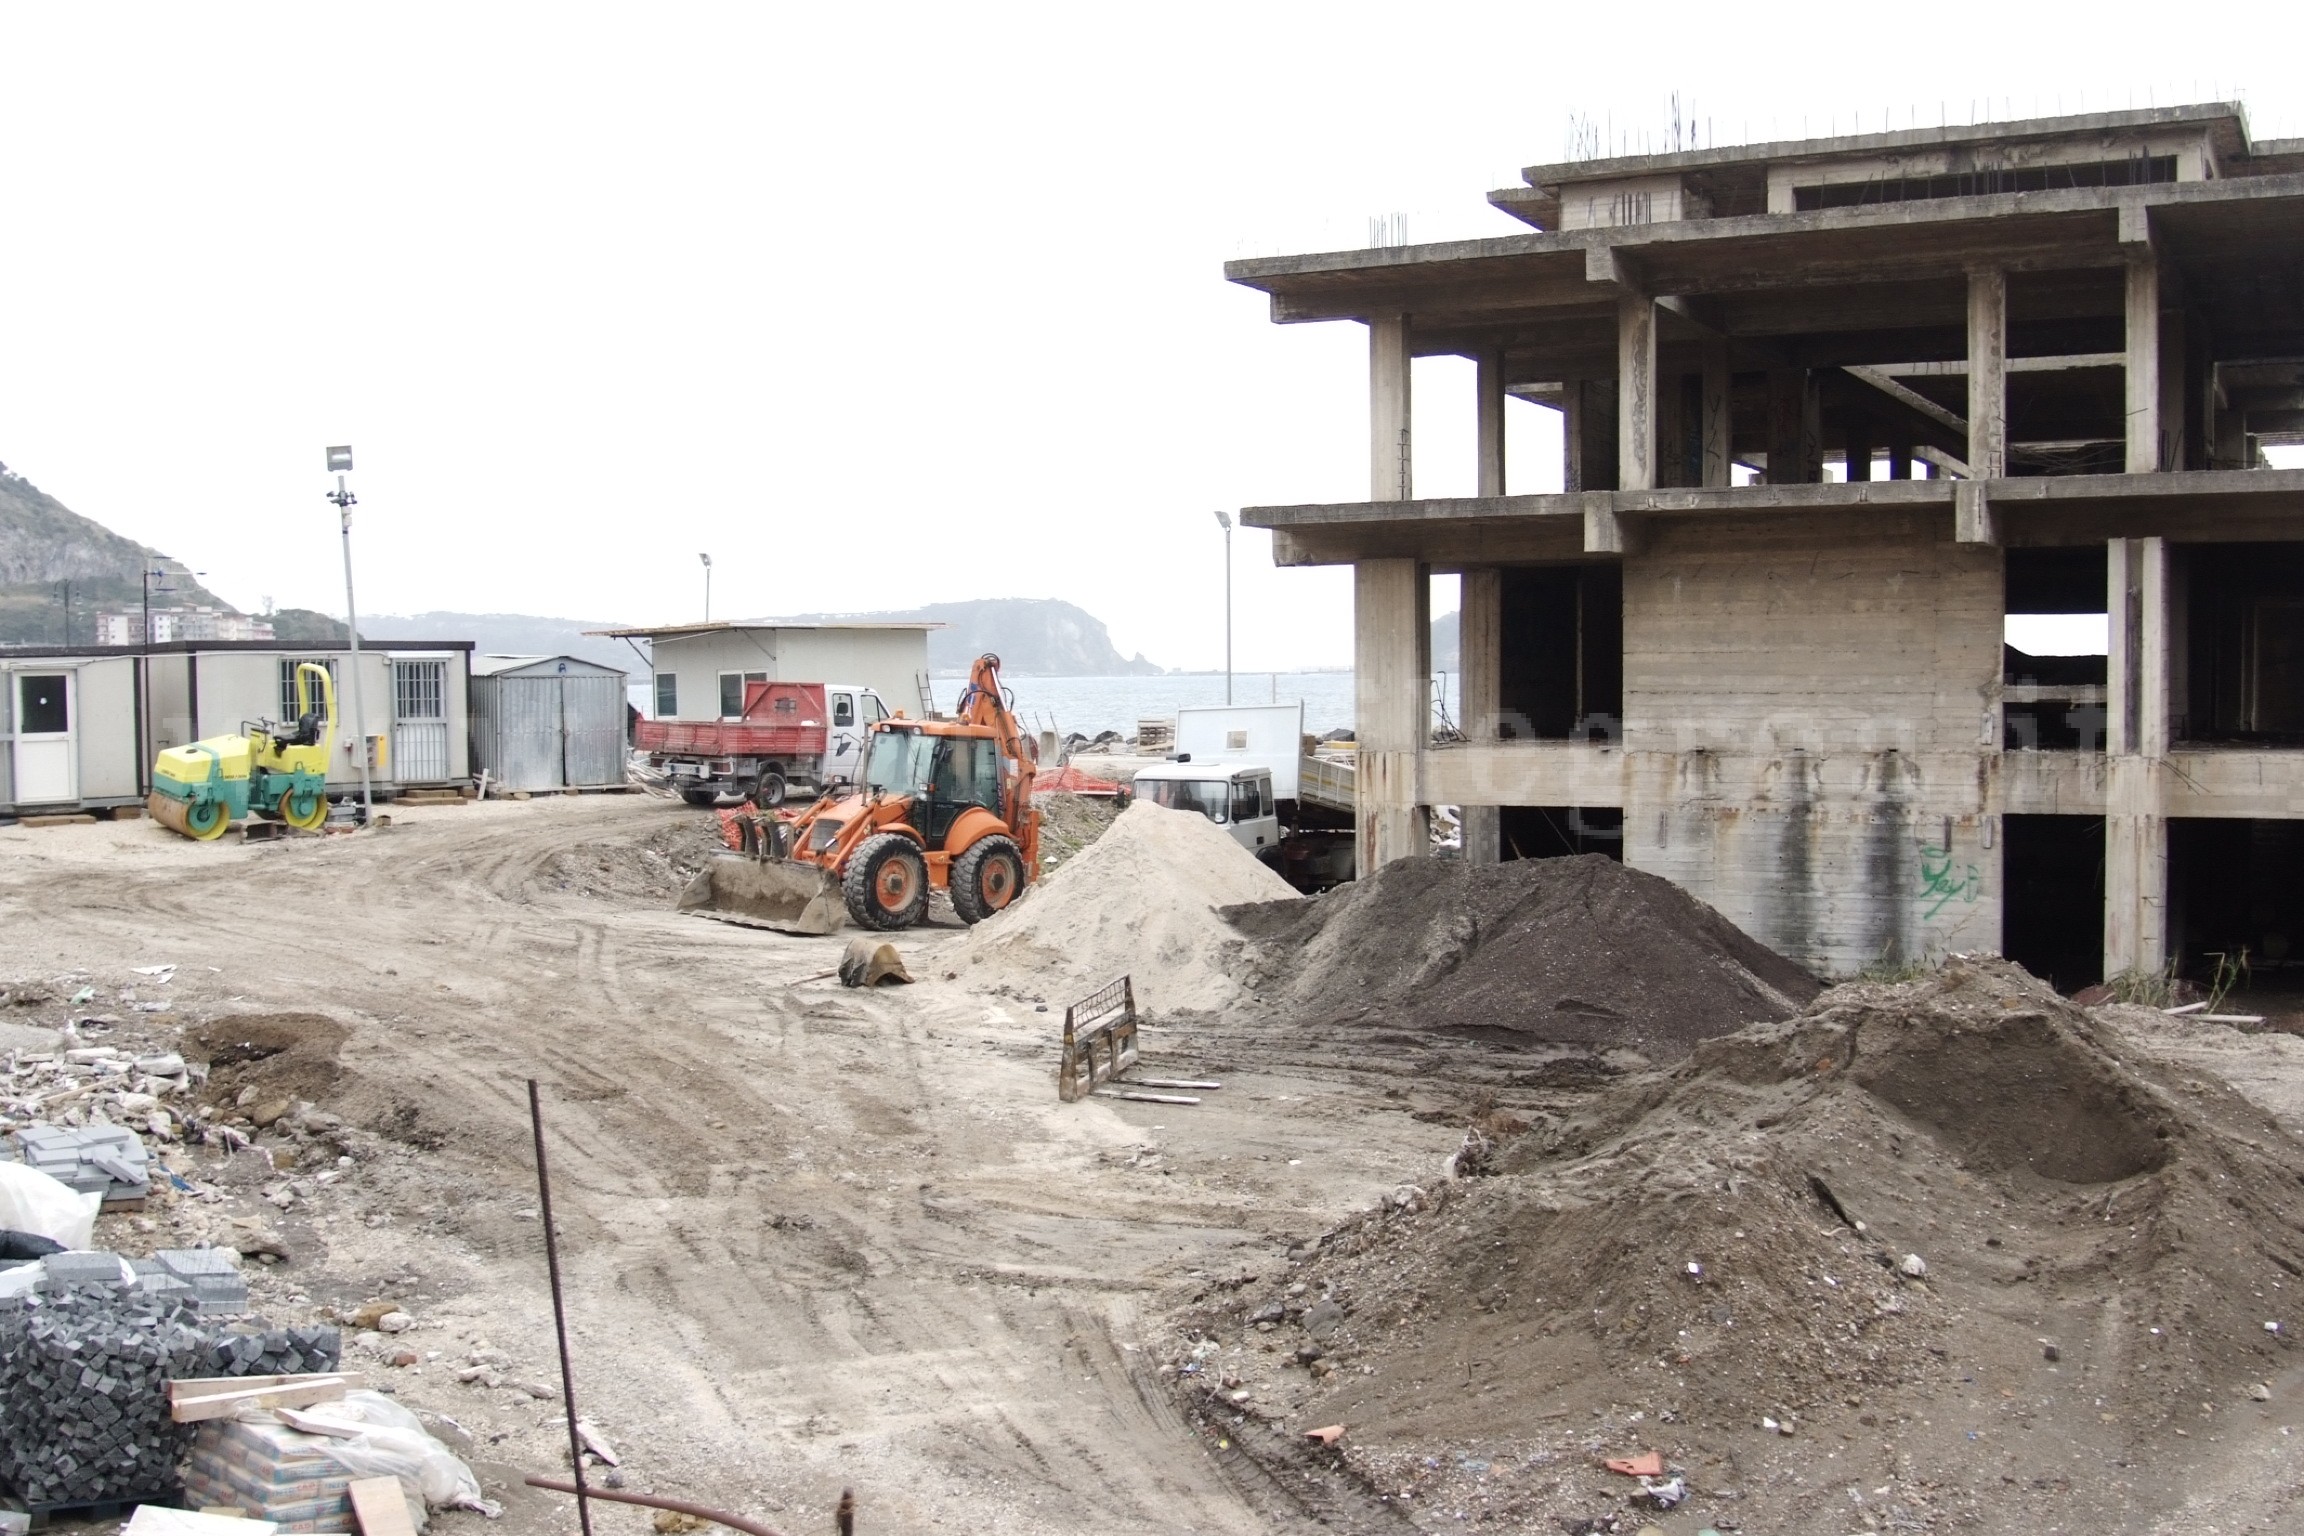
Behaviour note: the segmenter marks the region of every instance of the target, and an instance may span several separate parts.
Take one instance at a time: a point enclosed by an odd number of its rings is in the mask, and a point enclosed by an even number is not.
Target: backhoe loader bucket
[[[803,935],[823,935],[838,931],[848,921],[839,881],[816,866],[725,853],[716,855],[693,879],[678,901],[677,909],[744,925]]]

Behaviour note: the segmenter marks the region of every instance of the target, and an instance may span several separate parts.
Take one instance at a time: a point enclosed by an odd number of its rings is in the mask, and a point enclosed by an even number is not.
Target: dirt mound
[[[1266,902],[1293,895],[1283,881],[1213,823],[1194,813],[1169,810],[1139,800],[1117,818],[1104,834],[1057,868],[1009,910],[973,928],[947,962],[971,983],[1060,1004],[1124,974],[1133,976],[1136,999],[1147,1012],[1212,1010],[1233,1004],[1243,993],[1232,972],[1246,944],[1217,913],[1223,905]]]
[[[539,868],[537,878],[541,887],[619,904],[662,905],[674,901],[705,863],[724,847],[717,818],[709,812],[669,811],[667,822],[638,838],[586,842],[554,852]]]
[[[1101,836],[1112,824],[1121,810],[1115,798],[1056,792],[1036,792],[1034,802],[1041,815],[1040,851],[1044,867],[1059,867]]]
[[[337,1054],[348,1033],[343,1023],[311,1012],[228,1015],[194,1026],[184,1034],[185,1055],[208,1064],[209,1075],[200,1099],[230,1113],[236,1109],[265,1124],[300,1100],[321,1104],[342,1076]]]
[[[2041,1447],[2118,1468],[2240,1417],[2289,1361],[2304,1263],[2304,1144],[2228,1089],[2163,1066],[2011,965],[1956,960],[1940,976],[1901,985],[1839,987],[1801,1015],[1703,1043],[1672,1071],[1627,1080],[1504,1148],[1497,1175],[1409,1190],[1331,1233],[1269,1288],[1186,1311],[1176,1368],[1195,1374],[1224,1359],[1242,1397],[1310,1424],[1350,1420],[1362,1474],[1389,1495],[1434,1496],[1450,1483],[1431,1452],[1516,1464],[1528,1516],[1578,1517],[1629,1488],[1591,1467],[1599,1446],[1660,1448],[1708,1501],[1733,1489],[1747,1529],[1811,1530],[1813,1489],[1787,1470],[1777,1512],[1760,1462],[1762,1420],[1881,1445],[1908,1514],[1934,1517],[1927,1486],[1977,1487],[1977,1459],[2008,1464],[2010,1502],[2051,1489],[2055,1515],[2081,1529],[2091,1509],[2119,1510],[2119,1478],[2081,1489],[2041,1465]],[[1305,1344],[1319,1357],[1312,1373],[1271,1370]],[[1261,1355],[1255,1317],[1282,1354]]]
[[[1406,859],[1315,899],[1228,911],[1238,930],[1261,940],[1266,996],[1305,1022],[1368,1022],[1479,1037],[1633,1047],[1658,1060],[1678,1059],[1699,1040],[1796,1012],[1818,993],[1822,984],[1672,883],[1596,855],[1473,866],[1452,860]]]

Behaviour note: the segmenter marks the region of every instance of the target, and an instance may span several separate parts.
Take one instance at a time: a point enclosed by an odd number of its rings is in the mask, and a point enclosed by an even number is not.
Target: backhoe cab
[[[912,927],[926,916],[931,890],[946,889],[961,920],[973,925],[1007,907],[1038,876],[1038,813],[1031,800],[1036,756],[1000,688],[996,655],[978,658],[954,719],[913,721],[899,715],[875,725],[869,735],[860,782],[834,787],[803,812],[730,812],[740,849],[714,859],[682,896],[679,907],[798,933],[832,933],[846,920],[881,931]]]

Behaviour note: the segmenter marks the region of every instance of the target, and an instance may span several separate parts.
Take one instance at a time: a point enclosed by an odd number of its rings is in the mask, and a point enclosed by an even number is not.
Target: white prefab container
[[[136,648],[0,650],[0,815],[136,805],[143,799],[156,753],[199,739],[242,732],[248,722],[283,719],[295,713],[295,671],[300,662],[321,662],[335,679],[339,726],[326,777],[331,795],[355,793],[360,779],[359,742],[369,740],[373,787],[384,797],[410,785],[458,782],[470,778],[465,659],[470,642],[431,642],[406,650],[362,650],[359,669],[361,722],[354,719],[349,650],[298,646],[291,642],[195,641]],[[411,675],[422,685],[412,691],[401,686]]]
[[[625,783],[628,705],[625,672],[570,656],[476,656],[472,662],[472,734],[478,762],[494,787],[529,791],[615,787]]]
[[[1271,771],[1275,796],[1282,800],[1297,800],[1302,747],[1303,705],[1301,701],[1282,704],[1184,707],[1177,710],[1173,752],[1192,761],[1261,766]]]

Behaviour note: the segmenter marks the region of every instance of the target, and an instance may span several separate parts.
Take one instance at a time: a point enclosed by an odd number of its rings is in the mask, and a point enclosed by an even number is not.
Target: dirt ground
[[[1058,1102],[1053,1081],[1060,1006],[985,1000],[942,981],[934,957],[956,926],[900,941],[923,984],[865,994],[802,978],[832,968],[841,939],[800,940],[676,915],[638,882],[598,868],[604,845],[677,858],[696,842],[668,829],[707,817],[651,798],[615,796],[397,809],[391,829],[356,837],[197,845],[140,822],[0,831],[0,973],[86,980],[173,1004],[122,1026],[159,1041],[169,1024],[316,1012],[344,1026],[333,1083],[297,1051],[218,1067],[218,1078],[295,1060],[292,1088],[319,1090],[317,1132],[262,1138],[301,1160],[288,1178],[176,1149],[170,1159],[203,1193],[101,1221],[98,1240],[135,1254],[183,1240],[275,1237],[289,1259],[255,1276],[256,1303],[281,1323],[391,1298],[417,1318],[407,1334],[349,1336],[346,1359],[435,1416],[505,1506],[503,1532],[573,1530],[569,1500],[521,1488],[518,1474],[565,1468],[558,1407],[522,1389],[556,1382],[524,1088],[541,1081],[582,1411],[619,1451],[627,1483],[745,1512],[791,1531],[825,1529],[843,1486],[857,1490],[860,1531],[1247,1532],[1302,1526],[1290,1499],[1200,1449],[1150,1368],[1138,1328],[1166,1285],[1259,1263],[1436,1165],[1458,1133],[1413,1119],[1378,1070],[1289,1051],[1210,1051],[1206,1031],[1144,1030],[1147,1059],[1192,1074],[1221,1065],[1224,1087],[1196,1107]],[[639,1533],[645,1511],[606,1509],[601,1529]],[[57,1025],[62,1008],[9,1009],[11,1022]],[[179,962],[164,989],[129,968]],[[439,1529],[477,1531],[479,1516],[449,1513]]]
[[[666,911],[682,867],[710,847],[707,815],[640,796],[398,809],[388,831],[263,845],[195,845],[142,823],[0,830],[0,978],[95,985],[130,1037],[214,1064],[204,1095],[269,1123],[270,1160],[174,1147],[166,1155],[194,1190],[101,1222],[97,1239],[131,1253],[201,1239],[274,1254],[253,1276],[257,1305],[284,1324],[395,1300],[417,1319],[404,1335],[347,1332],[346,1358],[421,1412],[472,1462],[505,1516],[438,1515],[444,1533],[573,1531],[571,1502],[519,1483],[566,1467],[524,1085],[542,1084],[581,1409],[621,1454],[624,1483],[744,1512],[791,1533],[826,1530],[842,1487],[857,1491],[860,1531],[1160,1532],[1562,1530],[1525,1492],[1536,1473],[1592,1488],[1590,1531],[2031,1530],[2270,1533],[2304,1526],[2298,1372],[2276,1373],[2268,1401],[2218,1401],[2180,1440],[2079,1447],[2029,1439],[2023,1381],[1966,1382],[1988,1439],[1965,1474],[1932,1434],[1918,1473],[1884,1404],[1847,1407],[1723,1448],[1754,1496],[1643,1514],[1592,1460],[1627,1450],[1673,1408],[1668,1390],[1576,1374],[1572,1330],[1558,1341],[1559,1410],[1489,1432],[1518,1460],[1448,1446],[1427,1431],[1484,1365],[1442,1336],[1447,1319],[1413,1314],[1432,1372],[1321,1383],[1283,1358],[1323,1233],[1412,1217],[1474,1117],[1564,1118],[1625,1077],[1627,1064],[1422,1034],[1275,1030],[1246,1015],[1153,1021],[1143,1036],[1149,1066],[1224,1082],[1197,1107],[1056,1100],[1052,1070],[1063,997],[986,996],[944,976],[953,925],[899,940],[921,985],[858,994],[820,980],[842,944],[724,926]],[[2185,1070],[2217,1077],[2295,1131],[2304,1111],[2304,1042],[2105,1010],[2111,1026]],[[1226,1342],[1303,1383],[1250,1405],[1214,1398],[1228,1369],[1177,1378],[1178,1310],[1265,1301],[1281,1315]],[[2009,1313],[2003,1278],[1954,1270],[1931,1278],[1941,1309]],[[1295,1407],[1345,1414],[1353,1461],[1306,1451]],[[640,1536],[644,1511],[599,1508],[600,1530]],[[9,1024],[60,1024],[63,1006],[9,1006]],[[2056,1479],[2085,1481],[2090,1495],[2061,1513]],[[1483,1313],[1460,1330],[1473,1343],[1509,1321]],[[167,1001],[167,1013],[127,1013],[128,998]],[[178,963],[164,986],[130,968]]]

